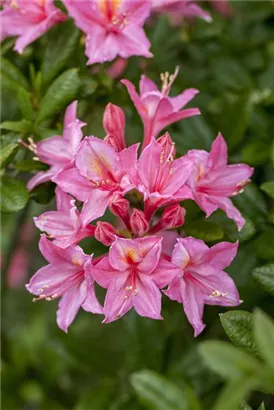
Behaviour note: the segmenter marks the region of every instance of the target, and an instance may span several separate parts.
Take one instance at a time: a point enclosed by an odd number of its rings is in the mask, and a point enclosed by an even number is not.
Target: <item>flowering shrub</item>
[[[273,89],[272,78],[273,54],[271,46],[273,11],[269,3],[233,6],[226,1],[198,2],[191,0],[1,0],[1,21],[3,96],[1,151],[1,203],[3,235],[4,309],[4,371],[8,375],[4,391],[5,409],[23,407],[86,410],[122,409],[191,410],[211,408],[215,410],[251,409],[245,401],[253,391],[259,392],[250,398],[252,405],[261,409],[272,405],[274,325],[270,317],[272,299],[263,292],[273,293],[273,187],[271,166]],[[9,380],[13,380],[12,389],[18,387],[18,397],[11,399]],[[223,338],[220,324],[232,343],[209,340]],[[52,323],[57,299],[57,324],[66,336]],[[33,232],[34,224],[41,234],[39,239]],[[38,244],[45,264],[35,250]],[[226,381],[223,391],[218,376]],[[35,305],[30,304],[29,291],[32,295]],[[50,364],[44,372],[44,361]],[[27,292],[21,288],[25,280]]]

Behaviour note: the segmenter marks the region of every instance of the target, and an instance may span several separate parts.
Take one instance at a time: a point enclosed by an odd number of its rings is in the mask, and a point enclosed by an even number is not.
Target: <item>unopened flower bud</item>
[[[131,215],[130,219],[130,223],[133,233],[137,236],[142,236],[147,232],[149,224],[148,223],[145,216],[143,211],[137,209],[133,209],[132,215]]]
[[[155,233],[161,230],[169,229],[174,228],[180,227],[184,222],[185,213],[186,213],[185,209],[183,208],[178,204],[175,204],[170,206],[165,209],[159,222],[155,225],[154,225],[150,231],[150,233]]]
[[[167,131],[164,135],[157,139],[157,141],[162,147],[163,148],[164,160],[174,158],[176,154],[176,151],[175,144],[172,140],[168,132]]]
[[[113,104],[109,103],[106,108],[104,113],[103,122],[103,126],[107,134],[105,141],[118,151],[120,151],[124,149],[126,145],[125,144],[124,136],[125,126],[125,116],[123,110],[119,107]]]
[[[127,228],[130,228],[129,219],[129,213],[130,205],[129,201],[120,196],[116,196],[110,203],[109,208],[112,213],[117,216],[121,218]]]
[[[97,222],[97,225],[94,234],[96,240],[102,243],[107,246],[109,246],[111,245],[115,238],[116,233],[115,229],[110,223],[106,222]]]

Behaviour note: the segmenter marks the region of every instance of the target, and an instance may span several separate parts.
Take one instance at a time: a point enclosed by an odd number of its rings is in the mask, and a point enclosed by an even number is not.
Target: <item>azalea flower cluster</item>
[[[178,24],[185,18],[199,17],[207,21],[211,21],[211,16],[206,12],[193,0],[61,0],[66,8],[68,15],[54,5],[54,0],[1,0],[3,9],[0,13],[1,20],[0,41],[11,36],[16,36],[15,50],[21,54],[27,46],[44,34],[53,26],[62,22],[69,17],[73,18],[77,27],[81,29],[86,37],[86,55],[88,59],[87,64],[101,63],[112,60],[119,56],[124,59],[134,56],[152,57],[150,50],[150,42],[145,33],[143,26],[152,14],[164,13],[169,15],[174,24]],[[219,0],[212,3],[223,13],[228,15],[230,9],[225,0]]]
[[[190,237],[180,236],[176,229],[183,226],[186,212],[181,203],[185,199],[193,200],[209,215],[219,208],[225,211],[229,218],[234,219],[240,230],[244,224],[244,219],[231,202],[230,197],[241,193],[254,170],[245,164],[227,165],[227,145],[220,133],[213,143],[210,151],[192,150],[185,155],[177,158],[175,145],[168,133],[160,135],[161,131],[169,125],[184,118],[200,114],[197,108],[183,109],[198,91],[190,88],[175,97],[170,97],[169,92],[177,74],[177,70],[174,75],[162,74],[162,89],[144,75],[140,82],[140,95],[128,80],[122,80],[144,124],[144,139],[142,148],[138,143],[127,147],[125,139],[125,116],[121,108],[112,104],[106,107],[103,121],[106,137],[102,140],[94,136],[83,137],[82,130],[84,123],[76,118],[77,101],[73,103],[66,109],[63,136],[54,136],[37,143],[31,141],[30,148],[41,161],[49,165],[49,169],[34,176],[27,185],[30,190],[41,183],[50,180],[56,183],[56,211],[49,211],[35,218],[35,224],[43,233],[39,243],[40,249],[48,264],[40,269],[30,280],[27,289],[36,296],[35,301],[45,299],[49,301],[61,297],[57,314],[57,323],[65,332],[74,319],[80,307],[91,313],[105,315],[104,323],[112,322],[123,316],[133,307],[139,315],[155,319],[161,319],[161,304],[162,294],[182,304],[187,317],[197,336],[205,326],[202,320],[204,304],[227,306],[235,306],[241,302],[233,280],[224,271],[236,255],[238,243],[223,242],[209,248],[203,241]],[[85,237],[93,237],[110,249],[102,256],[84,254],[79,244]],[[95,283],[106,290],[104,305],[100,305],[95,292]],[[114,224],[101,220],[107,209],[118,219]]]

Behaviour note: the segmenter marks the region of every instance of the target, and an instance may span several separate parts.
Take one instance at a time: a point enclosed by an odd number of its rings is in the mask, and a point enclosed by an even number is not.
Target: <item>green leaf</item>
[[[253,315],[249,312],[238,310],[240,311],[230,311],[220,315],[221,323],[227,335],[234,344],[238,346],[243,347],[255,352],[256,350],[256,345],[253,338],[252,331]]]
[[[20,132],[22,133],[29,132],[33,129],[33,125],[30,121],[24,120],[20,120],[22,121],[4,121],[0,126],[1,129],[4,129],[16,132]]]
[[[253,221],[256,226],[261,224],[265,219],[267,217],[268,211],[264,197],[257,186],[252,183],[245,187],[244,192],[240,195],[237,196],[233,199],[236,205],[244,215]]]
[[[29,194],[23,182],[17,179],[5,176],[1,180],[1,212],[15,212],[20,210],[25,207],[27,203],[29,198]]]
[[[240,406],[239,409],[240,410],[252,410],[252,408],[248,405],[249,404],[243,401]]]
[[[40,162],[41,161],[36,161],[32,159],[25,159],[27,160],[22,160],[18,161],[14,164],[15,168],[21,171],[26,172],[38,170],[47,170],[48,168],[48,166],[47,165]]]
[[[243,90],[249,90],[252,86],[251,80],[247,71],[240,65],[238,61],[230,58],[223,57],[222,59],[212,60],[212,73],[214,77],[214,81],[216,81],[221,87],[225,89],[229,88],[234,91],[239,92]]]
[[[184,232],[185,230],[187,236],[192,236],[199,239],[203,240],[207,242],[212,242],[223,239],[224,234],[223,230],[221,226],[221,225],[216,223],[203,220],[195,220],[197,221],[193,221],[187,222],[184,226]]]
[[[262,184],[260,188],[269,196],[272,198],[274,198],[274,181],[268,181],[270,182],[266,182]]]
[[[145,404],[148,409],[157,410],[200,410],[200,405],[191,389],[186,385],[181,386],[179,387],[164,377],[156,373],[149,370],[142,370],[131,375],[130,381],[141,402]]]
[[[256,309],[254,313],[254,337],[257,344],[261,356],[265,361],[268,366],[274,371],[273,348],[274,350],[274,322],[265,313],[258,309]]]
[[[20,109],[23,116],[26,120],[28,120],[32,121],[34,116],[34,113],[31,101],[30,94],[27,90],[21,87],[20,87],[17,93],[17,97]]]
[[[42,101],[39,113],[37,119],[38,123],[50,117],[55,114],[62,109],[76,97],[78,89],[80,85],[80,81],[78,76],[77,69],[70,69],[61,74],[50,86],[45,95]]]
[[[108,405],[112,402],[112,397],[115,391],[114,389],[115,387],[113,381],[107,379],[100,383],[94,388],[90,390],[86,394],[82,395],[74,410],[104,410],[110,406]]]
[[[269,264],[262,266],[258,267],[253,270],[253,276],[257,282],[261,285],[264,290],[269,293],[274,295],[274,264]]]
[[[0,157],[0,164],[1,168],[5,167],[10,161],[13,157],[16,152],[18,145],[17,143],[13,143],[3,146],[1,146]]]
[[[233,380],[226,384],[216,402],[212,410],[238,410],[241,403],[243,399],[248,396],[248,395],[257,385],[257,379],[253,376],[247,377],[243,377]]]
[[[28,89],[28,83],[25,77],[19,69],[8,60],[4,58],[1,58],[1,68],[2,82],[7,86],[17,91],[19,86],[24,87],[22,88]]]
[[[229,344],[229,343],[218,341],[208,341],[201,344],[199,349],[203,359],[208,367],[215,372],[225,379],[234,379],[238,377],[242,377],[248,374],[256,373],[260,367],[260,363],[254,358],[250,355],[244,351]]]
[[[254,248],[257,256],[260,258],[267,260],[274,260],[274,249],[273,245],[274,231],[274,227],[268,227],[254,242]]]
[[[58,25],[51,30],[48,34],[47,46],[45,51],[42,66],[42,70],[43,78],[45,83],[49,83],[61,70],[67,63],[70,59],[72,55],[76,48],[80,35],[79,31],[72,20],[68,20],[61,25]]]
[[[258,409],[259,410],[266,410],[264,403],[263,401]]]

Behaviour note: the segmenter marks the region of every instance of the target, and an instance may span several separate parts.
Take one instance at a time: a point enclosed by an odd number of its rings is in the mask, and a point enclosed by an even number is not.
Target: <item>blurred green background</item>
[[[225,379],[209,368],[203,360],[198,347],[206,340],[229,340],[220,323],[219,314],[226,311],[219,307],[206,307],[204,320],[208,327],[196,340],[180,305],[163,298],[163,321],[159,322],[139,317],[132,311],[116,323],[101,325],[101,318],[81,311],[66,336],[57,326],[55,320],[57,302],[32,303],[32,297],[23,287],[33,273],[45,263],[38,250],[39,233],[32,226],[32,217],[54,207],[52,184],[47,184],[36,189],[25,207],[17,212],[2,214],[2,410],[147,410],[211,410],[223,387]],[[160,72],[173,72],[176,65],[180,65],[180,72],[173,89],[175,95],[188,86],[197,88],[201,91],[192,104],[200,108],[202,115],[178,123],[169,129],[172,137],[176,142],[178,155],[192,148],[209,149],[218,131],[222,132],[228,143],[231,162],[244,162],[257,168],[252,182],[234,202],[248,220],[245,227],[239,235],[234,225],[221,211],[206,220],[199,209],[191,203],[185,203],[187,215],[183,233],[203,239],[210,245],[222,240],[240,240],[240,249],[237,257],[228,270],[238,286],[243,302],[241,309],[252,312],[256,306],[274,317],[274,299],[256,280],[254,268],[274,263],[274,184],[273,180],[274,150],[273,138],[274,116],[274,1],[231,2],[234,12],[230,19],[212,12],[213,22],[209,24],[200,20],[173,28],[166,16],[150,20],[147,32],[152,43],[153,59],[131,58],[123,75],[137,85],[142,71],[159,83]],[[107,73],[109,65],[94,68],[86,66],[83,37],[69,20],[52,30],[28,48],[21,57],[12,50],[14,40],[7,39],[2,47],[2,121],[17,121],[11,125],[4,124],[1,139],[3,148],[12,150],[1,173],[26,182],[32,172],[44,166],[32,160],[31,154],[17,144],[17,140],[32,135],[35,141],[61,132],[65,105],[75,98],[79,100],[78,117],[87,123],[83,133],[103,137],[102,112],[109,101],[124,108],[127,119],[126,137],[129,144],[142,139],[142,125],[124,88],[118,80],[111,79]],[[68,96],[42,121],[36,121],[46,94],[60,76],[67,75]],[[242,402],[241,409],[257,409],[263,400],[267,410],[274,409],[274,400],[269,395],[255,391],[247,399],[251,407]],[[100,255],[104,250],[94,239],[84,243],[85,250]],[[228,404],[227,410],[235,410]],[[143,372],[147,369],[156,373]]]

